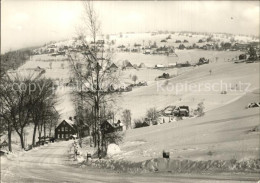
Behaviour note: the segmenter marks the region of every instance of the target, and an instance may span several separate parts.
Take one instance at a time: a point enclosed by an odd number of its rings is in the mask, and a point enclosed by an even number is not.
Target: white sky
[[[105,34],[110,33],[129,32],[133,31],[140,32],[161,30],[178,31],[182,30],[191,31],[223,32],[249,34],[259,35],[259,1],[222,1],[220,2],[214,1],[143,1],[139,2],[135,1],[112,1],[108,2],[104,1],[99,1],[94,3],[102,26],[102,32]],[[68,39],[72,37],[76,34],[76,27],[80,25],[82,14],[82,2],[62,1],[21,1],[1,1],[2,10],[1,11],[1,51],[3,52],[29,46],[40,45],[53,40]]]

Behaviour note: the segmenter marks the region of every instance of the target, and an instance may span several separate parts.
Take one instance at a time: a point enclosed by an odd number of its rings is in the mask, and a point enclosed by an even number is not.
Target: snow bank
[[[156,159],[154,159],[143,162],[142,166],[150,171],[155,172],[176,172],[180,173],[207,172],[217,172],[215,171],[222,172],[250,172],[254,173],[259,172],[260,174],[260,160],[259,160],[237,161],[233,159],[234,160],[213,160],[203,161],[181,160],[175,160],[160,158]]]
[[[85,161],[84,157],[82,156],[78,156],[77,158],[77,162],[81,163]]]
[[[226,161],[222,160],[195,161],[189,160],[175,160],[160,158],[156,159],[153,159],[142,162],[131,162],[122,160],[100,159],[92,159],[90,165],[99,168],[103,168],[115,170],[121,172],[135,173],[154,172],[163,172],[182,173],[186,173],[219,172],[239,172],[256,173],[260,173],[260,160],[253,160],[253,159],[245,161],[227,160]]]
[[[121,151],[118,145],[114,144],[109,144],[107,150],[107,155],[108,157],[112,156],[121,152]]]

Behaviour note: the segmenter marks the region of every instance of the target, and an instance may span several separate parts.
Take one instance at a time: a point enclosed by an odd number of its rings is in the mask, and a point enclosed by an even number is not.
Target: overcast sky
[[[259,35],[259,1],[238,1],[234,2],[230,1],[174,1],[143,1],[139,2],[133,1],[112,1],[108,2],[102,1],[94,2],[96,11],[99,15],[99,19],[101,23],[103,34],[111,33],[128,32],[134,31],[139,32],[153,31],[160,30],[179,31],[183,30],[188,31],[196,31],[219,32],[250,34]],[[36,1],[1,1],[2,6],[1,13],[1,51],[3,52],[29,46],[40,45],[53,40],[69,39],[76,34],[75,28],[80,25],[82,14],[82,2],[62,1]]]

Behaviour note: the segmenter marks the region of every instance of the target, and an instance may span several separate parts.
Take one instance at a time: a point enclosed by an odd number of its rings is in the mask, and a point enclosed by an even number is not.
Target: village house
[[[52,44],[52,45],[47,46],[47,52],[49,53],[53,53],[58,51],[58,49],[56,45]]]
[[[169,63],[168,66],[169,68],[173,68],[176,67],[177,63]]]
[[[72,118],[68,119],[64,119],[55,129],[55,139],[64,139],[62,140],[69,139],[72,135],[76,135],[77,133],[76,127],[73,121],[72,122]]]
[[[114,63],[113,62],[109,68],[110,69],[113,71],[114,71],[118,69],[118,66]]]
[[[123,131],[123,125],[119,119],[115,124],[113,121],[113,119],[109,119],[111,120],[104,120],[101,125],[101,130],[102,130],[104,134],[111,133],[119,131]]]
[[[243,43],[234,43],[236,44],[232,47],[238,50],[243,51],[247,50],[249,48],[249,44]]]
[[[145,64],[143,63],[142,63],[137,67],[142,68],[146,68]]]
[[[151,54],[152,50],[150,48],[146,48],[143,53],[146,54]]]
[[[166,67],[162,64],[157,64],[156,63],[155,68],[164,68]]]
[[[126,59],[123,63],[122,69],[124,70],[125,69],[133,69],[134,68],[132,64],[130,64],[132,63],[127,60]]]

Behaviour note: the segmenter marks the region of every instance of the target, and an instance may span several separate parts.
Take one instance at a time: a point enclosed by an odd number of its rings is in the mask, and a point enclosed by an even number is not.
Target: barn
[[[64,139],[62,140],[68,139],[73,135],[77,134],[76,126],[75,126],[73,121],[70,119],[65,119],[56,127],[55,132],[55,139]]]

